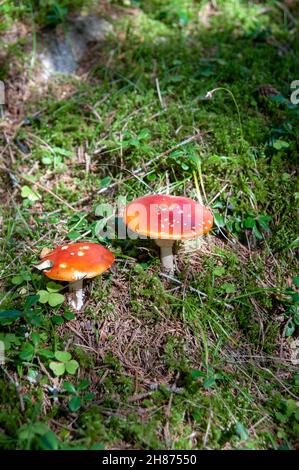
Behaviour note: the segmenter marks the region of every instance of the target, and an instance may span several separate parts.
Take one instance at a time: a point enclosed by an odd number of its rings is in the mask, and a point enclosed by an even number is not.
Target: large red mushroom
[[[192,199],[181,196],[155,195],[148,195],[150,196],[141,197],[129,203],[126,208],[124,218],[128,228],[139,235],[155,239],[156,244],[160,247],[161,262],[164,270],[171,274],[174,272],[173,245],[176,240],[183,240],[195,238],[210,231],[213,225],[213,216],[210,210]]]

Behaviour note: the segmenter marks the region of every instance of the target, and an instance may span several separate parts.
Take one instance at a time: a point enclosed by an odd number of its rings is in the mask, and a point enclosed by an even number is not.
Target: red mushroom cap
[[[110,268],[113,263],[115,258],[113,254],[103,246],[99,244],[84,242],[80,242],[81,243],[68,244],[57,247],[43,258],[43,262],[48,260],[52,262],[53,266],[49,269],[44,271],[44,274],[50,278],[56,280],[72,282],[82,279],[95,277]]]
[[[128,204],[125,211],[125,221],[129,229],[141,235],[153,238],[176,240],[181,240],[193,238],[206,233],[210,231],[213,225],[213,216],[210,210],[204,206],[189,198],[179,196],[157,195],[152,195],[141,197]]]

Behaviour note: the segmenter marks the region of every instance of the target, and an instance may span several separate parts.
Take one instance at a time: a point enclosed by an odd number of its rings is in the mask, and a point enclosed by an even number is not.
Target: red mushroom
[[[100,244],[85,242],[68,244],[57,247],[53,250],[44,249],[41,254],[43,261],[35,267],[43,271],[46,276],[54,280],[65,281],[69,282],[69,289],[73,294],[70,303],[73,308],[79,311],[83,305],[83,279],[88,278],[92,278],[99,275],[111,267],[115,259],[113,254]]]
[[[156,244],[160,247],[161,261],[163,268],[171,274],[174,272],[173,251],[173,245],[176,240],[182,240],[194,238],[204,234],[210,231],[213,225],[213,216],[209,209],[193,200],[182,196],[152,195],[141,197],[128,204],[125,211],[125,222],[129,229],[143,236],[155,239]]]

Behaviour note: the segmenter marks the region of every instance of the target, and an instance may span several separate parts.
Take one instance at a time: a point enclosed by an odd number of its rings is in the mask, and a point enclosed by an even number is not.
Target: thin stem
[[[73,282],[69,283],[70,298],[69,302],[70,304],[75,310],[79,311],[82,309],[83,305],[83,301],[84,297],[83,292],[83,279]]]
[[[156,245],[160,247],[160,256],[162,267],[162,269],[166,272],[170,274],[174,274],[174,264],[173,247],[174,241],[172,240],[157,239],[156,241],[155,239]]]

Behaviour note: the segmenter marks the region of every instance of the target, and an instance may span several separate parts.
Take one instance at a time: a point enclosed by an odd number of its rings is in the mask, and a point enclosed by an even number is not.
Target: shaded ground
[[[0,447],[8,448],[163,448],[182,449],[293,448],[298,446],[298,283],[296,259],[298,240],[295,212],[297,191],[296,162],[298,151],[298,106],[290,103],[291,81],[299,78],[297,14],[295,2],[245,2],[235,1],[193,2],[180,1],[135,2],[126,7],[118,2],[84,6],[85,11],[113,23],[113,31],[104,42],[91,42],[75,74],[44,79],[35,44],[50,26],[51,10],[40,8],[32,17],[23,9],[8,10],[4,18],[1,80],[5,81],[7,94],[6,115],[0,122],[2,137],[0,156],[1,236],[1,338],[5,346],[6,361],[1,367]],[[101,219],[96,208],[103,202],[113,202],[119,197],[130,199],[151,192],[170,193],[202,198],[214,211],[216,223],[212,234],[204,237],[199,246],[189,242],[178,248],[177,273],[173,282],[160,275],[158,253],[150,241],[99,240],[96,234]],[[65,302],[54,307],[40,302],[36,292],[49,287],[45,278],[33,269],[43,248],[79,239],[102,242],[115,252],[117,260],[112,271],[87,284],[85,311],[74,316]],[[57,377],[49,364],[57,360],[57,351],[68,351],[80,367]],[[83,5],[78,4],[74,12],[56,14],[56,31],[62,31]],[[206,100],[206,93],[220,87]]]

